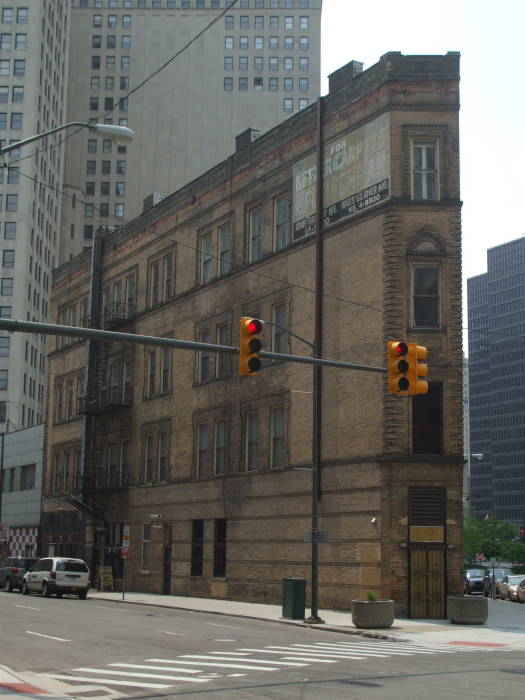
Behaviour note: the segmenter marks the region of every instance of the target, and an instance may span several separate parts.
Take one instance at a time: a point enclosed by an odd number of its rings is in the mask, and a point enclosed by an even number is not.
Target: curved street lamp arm
[[[2,155],[13,150],[15,150],[33,142],[54,134],[58,132],[74,126],[84,127],[93,129],[93,125],[82,122],[69,122],[69,123],[56,127],[45,132],[40,133],[0,148],[0,155]]]

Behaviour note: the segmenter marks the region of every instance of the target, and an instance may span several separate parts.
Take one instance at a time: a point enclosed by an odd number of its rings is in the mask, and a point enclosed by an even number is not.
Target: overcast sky
[[[443,54],[449,51],[461,51],[461,106],[460,117],[461,195],[463,202],[463,279],[486,271],[486,249],[525,235],[524,205],[525,201],[524,149],[525,135],[525,0],[438,0],[434,3],[411,0],[376,0],[366,3],[349,0],[323,0],[322,94],[326,94],[328,87],[326,75],[353,59],[363,61],[366,70],[388,51],[400,51],[404,54]]]

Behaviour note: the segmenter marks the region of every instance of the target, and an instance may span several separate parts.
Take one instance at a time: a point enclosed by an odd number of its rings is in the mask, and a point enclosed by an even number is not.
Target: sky
[[[460,114],[460,140],[463,247],[463,279],[486,272],[486,249],[525,235],[524,203],[525,199],[525,6],[524,0],[439,0],[433,3],[410,0],[375,0],[365,3],[348,0],[324,0],[322,31],[322,94],[328,91],[327,75],[353,59],[364,62],[364,70],[378,61],[381,55],[389,51],[400,51],[404,54],[444,54],[448,51],[461,51]],[[466,325],[466,288],[464,294],[464,325]]]

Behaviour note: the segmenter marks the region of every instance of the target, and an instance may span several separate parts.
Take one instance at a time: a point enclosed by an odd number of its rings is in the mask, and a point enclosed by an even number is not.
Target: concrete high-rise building
[[[40,322],[47,318],[51,288],[50,281],[51,271],[58,261],[61,210],[60,193],[64,161],[61,139],[57,136],[5,154],[0,172],[0,196],[2,248],[2,265],[0,283],[0,317]],[[11,0],[0,2],[0,143],[4,146],[53,128],[65,121],[65,87],[67,80],[69,33],[69,3],[65,0],[41,0],[37,2]],[[44,412],[44,376],[47,348],[46,337],[38,335],[10,335],[0,332],[0,431],[42,423]]]
[[[150,204],[182,187],[235,151],[235,136],[252,127],[262,134],[313,102],[320,93],[320,24],[322,0],[192,0],[72,0],[70,74],[68,86],[68,120],[103,121],[130,126],[135,132],[135,140],[126,147],[95,139],[84,129],[67,140],[64,188],[70,196],[63,199],[62,243],[60,261],[65,261],[88,245],[98,225],[117,226],[143,212],[143,200],[156,193]]]
[[[490,249],[487,253],[487,273],[468,279],[469,374],[470,396],[470,452],[478,458],[471,460],[471,502],[478,516],[492,515],[520,526],[525,524],[525,371],[525,238],[518,239]]]

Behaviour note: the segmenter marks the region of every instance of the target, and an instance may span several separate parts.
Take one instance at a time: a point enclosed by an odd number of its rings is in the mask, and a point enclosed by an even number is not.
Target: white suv
[[[85,599],[89,588],[89,570],[84,560],[64,557],[51,557],[38,560],[29,571],[24,574],[21,586],[21,592],[26,595],[32,592],[40,592],[43,596],[48,597],[54,593],[60,598],[64,593],[77,594],[80,599]]]

